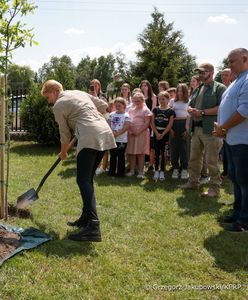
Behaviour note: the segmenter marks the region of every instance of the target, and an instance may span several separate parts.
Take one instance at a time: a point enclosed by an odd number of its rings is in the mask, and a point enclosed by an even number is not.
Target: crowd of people
[[[234,200],[233,213],[223,221],[231,224],[226,230],[237,232],[248,231],[248,161],[246,157],[248,149],[248,51],[241,47],[230,52],[228,56],[229,67],[221,71],[222,84],[214,80],[214,66],[210,63],[202,63],[194,70],[196,74],[192,78],[190,84],[180,83],[175,87],[170,87],[168,81],[161,81],[158,85],[158,95],[156,96],[149,81],[144,79],[138,87],[131,91],[129,83],[122,83],[118,73],[114,77],[115,81],[108,86],[106,95],[102,93],[100,81],[96,79],[92,80],[88,93],[79,91],[64,91],[61,84],[53,80],[46,81],[41,92],[52,105],[55,118],[58,123],[61,137],[61,151],[60,156],[63,161],[66,157],[67,151],[73,130],[78,140],[77,149],[77,181],[83,201],[83,208],[81,216],[75,222],[68,222],[68,226],[75,226],[81,228],[80,232],[68,235],[70,239],[84,241],[100,241],[101,237],[92,177],[108,169],[109,176],[134,176],[137,170],[137,178],[145,178],[145,160],[148,164],[147,169],[154,171],[153,180],[165,181],[165,168],[169,155],[171,162],[173,179],[185,179],[189,181],[179,186],[183,189],[198,189],[201,183],[201,179],[205,179],[204,183],[208,182],[208,190],[201,195],[210,198],[219,196],[221,181],[221,176],[229,175],[234,187]],[[222,148],[223,170],[222,175],[219,166],[219,156]]]
[[[221,71],[222,84],[214,81],[214,66],[209,63],[204,63],[194,70],[196,75],[192,76],[190,84],[180,83],[175,87],[170,87],[167,81],[160,81],[157,88],[159,92],[156,96],[149,81],[144,79],[132,92],[129,84],[118,81],[119,88],[113,89],[114,84],[111,85],[111,91],[105,95],[101,92],[101,83],[95,79],[90,84],[97,83],[97,87],[90,89],[89,94],[103,98],[108,104],[108,112],[105,116],[113,132],[118,148],[110,150],[109,167],[107,159],[102,161],[96,171],[97,175],[107,171],[110,176],[134,176],[137,170],[137,178],[145,178],[145,171],[153,171],[153,180],[158,181],[164,181],[166,166],[170,160],[173,179],[189,179],[189,182],[182,188],[194,188],[201,184],[209,182],[210,188],[206,196],[213,197],[218,196],[221,177],[218,166],[219,153],[222,145],[221,140],[212,135],[214,121],[217,121],[217,111],[224,91],[234,78],[230,69],[225,69]],[[222,176],[226,176],[226,156],[222,150],[224,166]],[[119,78],[116,74],[113,78]],[[146,169],[145,162],[148,164]],[[127,164],[127,172],[125,170]]]

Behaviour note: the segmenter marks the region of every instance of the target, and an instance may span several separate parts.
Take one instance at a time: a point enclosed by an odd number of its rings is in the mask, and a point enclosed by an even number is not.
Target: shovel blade
[[[17,208],[19,209],[23,209],[27,207],[30,203],[38,199],[38,195],[35,189],[33,188],[32,188],[17,198]]]

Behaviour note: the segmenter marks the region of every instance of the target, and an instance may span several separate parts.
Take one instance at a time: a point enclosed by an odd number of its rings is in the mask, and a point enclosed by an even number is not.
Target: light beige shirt
[[[101,151],[111,149],[116,147],[114,136],[108,124],[101,113],[105,113],[108,105],[106,102],[98,98],[92,96],[84,92],[76,90],[68,90],[60,93],[58,98],[53,107],[53,112],[57,123],[59,124],[60,140],[62,144],[68,144],[72,137],[72,133],[74,132],[78,140],[77,147],[77,154],[84,148],[89,148]]]

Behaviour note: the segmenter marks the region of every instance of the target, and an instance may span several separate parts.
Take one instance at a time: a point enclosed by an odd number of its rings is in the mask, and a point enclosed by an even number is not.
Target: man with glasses
[[[218,197],[221,182],[220,171],[218,166],[219,152],[221,145],[221,139],[212,135],[214,123],[217,119],[217,113],[219,105],[220,104],[222,95],[226,88],[223,84],[217,82],[213,80],[214,72],[214,66],[209,63],[202,63],[194,70],[198,73],[199,78],[202,83],[197,89],[195,89],[192,95],[188,110],[191,116],[191,123],[190,130],[192,134],[189,165],[188,169],[189,173],[189,180],[186,184],[179,186],[184,189],[196,189],[200,186],[199,178],[200,180],[204,151],[206,156],[206,161],[209,172],[210,179],[209,184],[209,188],[207,192],[202,193],[202,196],[213,197]]]

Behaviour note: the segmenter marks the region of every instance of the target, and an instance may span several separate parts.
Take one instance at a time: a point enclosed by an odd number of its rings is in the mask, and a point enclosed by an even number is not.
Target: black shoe
[[[67,224],[68,226],[81,228],[82,227],[86,227],[87,223],[87,221],[85,221],[80,218],[75,221],[73,222],[68,221]]]
[[[238,233],[243,232],[248,232],[248,226],[246,225],[235,222],[236,223],[234,223],[229,226],[225,228],[226,231]]]
[[[98,220],[89,220],[87,224],[87,226],[77,233],[73,233],[68,236],[68,239],[76,241],[86,241],[97,242],[101,242],[101,236],[99,222]]]

